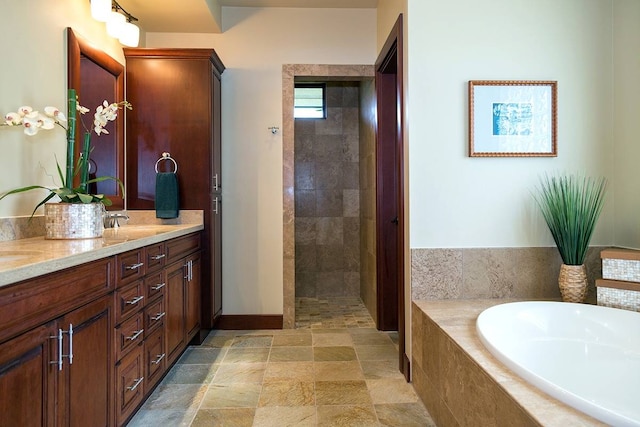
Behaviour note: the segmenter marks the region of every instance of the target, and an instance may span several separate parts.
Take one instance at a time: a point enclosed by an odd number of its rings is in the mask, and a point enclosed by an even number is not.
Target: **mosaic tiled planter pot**
[[[104,205],[101,203],[77,204],[63,203],[47,203],[45,206],[45,239],[80,239],[97,238],[103,236],[104,226],[103,221]]]

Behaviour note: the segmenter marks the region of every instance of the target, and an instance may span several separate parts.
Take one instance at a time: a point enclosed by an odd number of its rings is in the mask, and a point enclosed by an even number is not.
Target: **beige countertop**
[[[42,237],[38,237],[0,242],[0,287],[92,261],[202,230],[202,223],[179,224],[125,225],[118,228],[106,229],[102,238],[75,240],[46,240]]]

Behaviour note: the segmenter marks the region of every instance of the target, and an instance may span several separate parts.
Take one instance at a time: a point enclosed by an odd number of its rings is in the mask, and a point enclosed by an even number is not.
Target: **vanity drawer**
[[[167,253],[167,264],[179,259],[186,255],[194,252],[200,249],[201,245],[201,237],[200,233],[194,233],[186,236],[174,239],[166,243]]]
[[[116,360],[120,360],[127,352],[138,345],[143,342],[144,336],[144,316],[142,312],[139,313],[114,329],[116,342]]]
[[[148,394],[150,391],[161,378],[166,366],[166,352],[164,342],[164,331],[160,328],[155,331],[146,339],[144,344],[145,362],[145,394]]]
[[[144,307],[145,301],[145,286],[143,280],[139,280],[122,288],[117,289],[115,293],[116,319],[116,325],[124,319],[128,317],[128,316]]]
[[[146,290],[147,299],[151,300],[160,295],[164,295],[166,287],[165,271],[161,271],[147,276],[144,281]]]
[[[156,244],[145,247],[146,257],[146,269],[148,273],[162,269],[166,263],[166,247],[165,242],[161,242]]]
[[[166,315],[165,307],[164,298],[160,298],[155,302],[150,304],[146,307],[144,311],[145,319],[145,336],[147,336],[155,330],[158,326],[162,324]]]
[[[139,249],[116,255],[116,285],[119,286],[123,284],[128,283],[136,279],[141,278],[146,274],[144,248],[139,248]]]
[[[127,355],[120,363],[116,365],[116,417],[117,425],[123,425],[125,420],[129,417],[141,402],[144,396],[145,383],[144,370],[144,357],[143,346],[139,345],[136,349]]]

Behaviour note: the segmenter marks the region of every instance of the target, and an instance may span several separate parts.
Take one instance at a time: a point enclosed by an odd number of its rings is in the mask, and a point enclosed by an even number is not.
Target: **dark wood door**
[[[54,322],[36,328],[0,345],[0,426],[19,426],[24,427],[35,426],[55,426],[55,396],[57,372],[58,349],[56,340],[57,330]]]
[[[409,358],[405,354],[405,320],[404,291],[405,287],[404,200],[404,150],[403,137],[404,133],[403,68],[403,18],[400,14],[376,61],[376,82],[378,121],[376,149],[376,174],[377,210],[376,214],[377,256],[377,288],[378,328],[384,330],[397,330],[399,337],[399,368],[409,380]]]
[[[69,330],[69,325],[73,325],[73,336],[64,340],[64,354],[73,354],[73,359],[67,359],[59,377],[60,388],[58,404],[61,425],[82,427],[87,425],[87,420],[91,420],[92,426],[108,426],[112,424],[111,417],[112,402],[111,393],[113,383],[111,375],[112,335],[113,297],[109,295],[70,313],[60,319],[57,325],[64,330]]]
[[[184,259],[170,265],[167,269],[166,296],[166,313],[165,319],[167,363],[170,364],[176,359],[183,349],[185,334],[185,298],[184,285],[186,273],[186,269],[184,265]]]

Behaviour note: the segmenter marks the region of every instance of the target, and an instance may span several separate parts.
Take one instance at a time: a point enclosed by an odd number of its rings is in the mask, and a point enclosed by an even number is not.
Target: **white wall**
[[[283,8],[242,8],[224,7],[222,15],[224,32],[220,34],[172,34],[148,33],[146,42],[148,47],[214,47],[227,68],[222,77],[223,205],[224,230],[223,243],[223,314],[279,314],[283,313],[282,214],[282,135],[272,135],[267,126],[282,126],[282,64],[372,64],[376,57],[376,11],[372,9],[305,9]]]
[[[0,69],[0,117],[24,105],[29,105],[39,110],[51,104],[66,112],[66,88],[67,76],[65,27],[72,27],[76,33],[103,49],[119,62],[124,63],[122,49],[118,41],[107,36],[104,24],[94,21],[90,16],[90,2],[86,0],[61,0],[53,3],[42,0],[25,0],[12,3],[0,16],[0,26],[3,35],[2,62]],[[58,129],[39,133],[32,137],[25,136],[20,128],[10,128],[2,126],[0,130],[0,142],[2,149],[0,160],[0,193],[19,187],[30,185],[58,186],[61,182],[52,180],[47,174],[57,177],[54,153],[64,167],[66,147],[64,130]],[[8,197],[0,202],[0,217],[30,215],[35,206],[47,193],[35,191],[30,193]]]
[[[615,245],[640,249],[640,192],[639,188],[640,178],[640,8],[640,0],[614,0],[614,100],[615,172]]]
[[[411,247],[499,247],[552,246],[553,242],[532,199],[531,192],[544,172],[581,172],[613,178],[612,0],[449,0],[409,0],[409,108],[411,243]],[[558,80],[558,158],[469,158],[467,151],[468,125],[467,102],[467,84],[468,80]],[[613,244],[613,191],[611,191],[591,244],[599,245]]]

